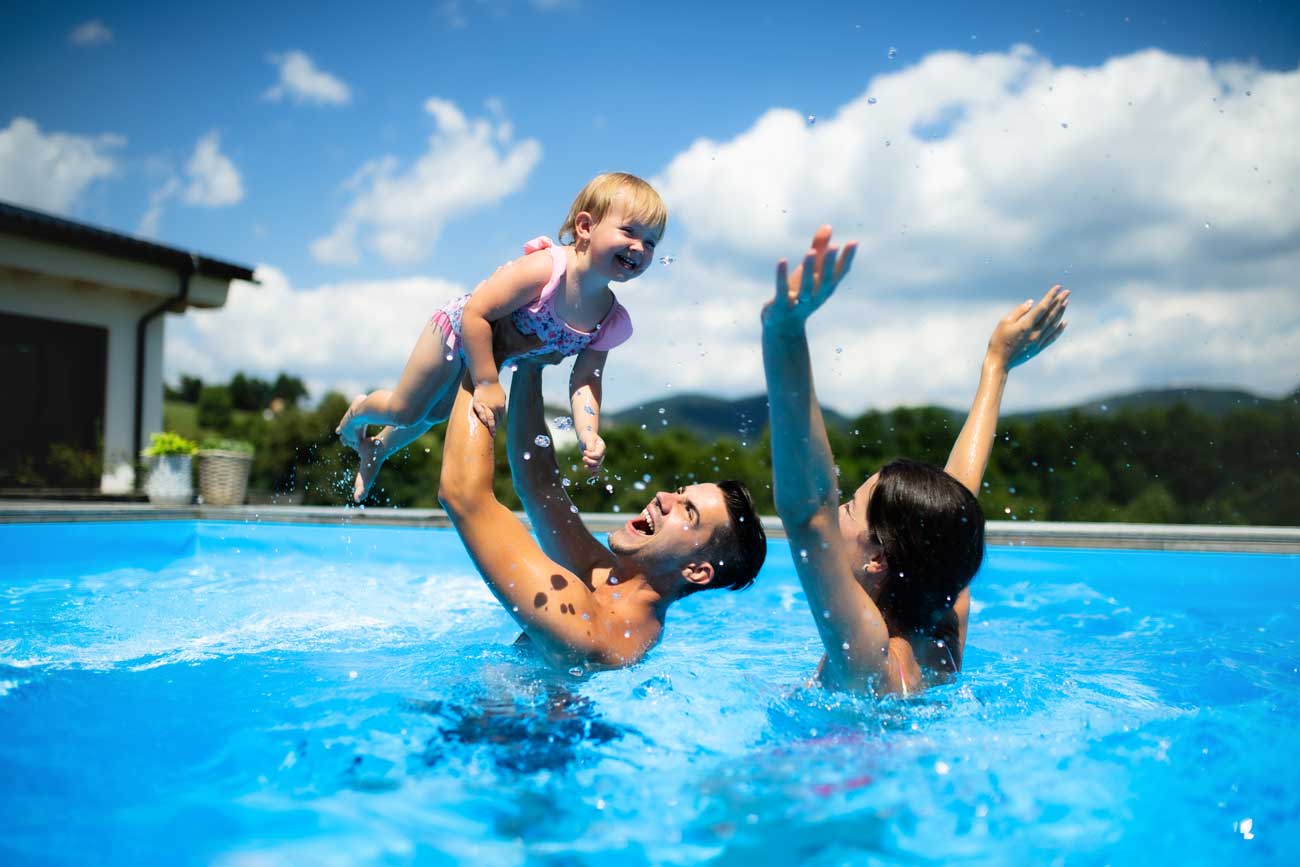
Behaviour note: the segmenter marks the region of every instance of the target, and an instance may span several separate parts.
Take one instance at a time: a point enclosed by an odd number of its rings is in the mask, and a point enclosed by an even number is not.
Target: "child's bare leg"
[[[394,389],[383,389],[355,398],[335,429],[345,444],[357,449],[360,435],[368,425],[374,424],[406,427],[418,423],[425,417],[436,400],[447,388],[448,383],[455,382],[462,366],[459,358],[447,349],[443,329],[429,322],[424,327]]]
[[[387,457],[401,450],[425,433],[435,425],[446,421],[456,395],[455,388],[449,388],[429,411],[425,418],[415,425],[400,428],[389,426],[374,437],[363,437],[359,440],[358,449],[361,460],[354,482],[354,502],[361,502],[369,492],[380,468]]]
[[[354,502],[360,502],[365,498],[374,482],[379,470],[388,457],[400,451],[424,434],[435,425],[446,421],[456,395],[456,389],[450,386],[435,402],[424,419],[413,425],[403,427],[387,426],[375,437],[362,437],[357,445],[361,460],[354,482]],[[456,385],[454,378],[451,385]]]

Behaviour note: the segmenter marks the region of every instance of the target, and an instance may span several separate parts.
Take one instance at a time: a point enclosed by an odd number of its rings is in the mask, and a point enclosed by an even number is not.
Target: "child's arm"
[[[473,411],[493,436],[505,409],[505,395],[499,381],[499,371],[493,356],[491,323],[506,316],[536,299],[539,291],[551,277],[554,260],[548,251],[538,251],[502,267],[475,288],[462,313],[461,339],[474,388]]]
[[[593,474],[598,473],[605,457],[605,443],[599,435],[599,419],[602,395],[601,383],[608,352],[588,347],[582,350],[576,358],[570,379],[570,388],[574,427],[582,452],[584,466]]]

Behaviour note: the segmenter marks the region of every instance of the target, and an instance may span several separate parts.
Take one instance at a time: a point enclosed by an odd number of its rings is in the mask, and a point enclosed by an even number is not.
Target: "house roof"
[[[163,245],[0,201],[0,232],[36,240],[73,246],[124,259],[158,265],[178,270],[188,268],[193,261],[199,275],[225,280],[253,280],[253,270],[244,266],[195,254],[189,251]]]

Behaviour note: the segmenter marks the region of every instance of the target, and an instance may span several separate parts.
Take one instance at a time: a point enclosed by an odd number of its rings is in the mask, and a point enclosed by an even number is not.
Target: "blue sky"
[[[226,4],[158,11],[143,4],[13,3],[0,8],[0,197],[263,269],[263,287],[233,292],[228,311],[169,322],[168,370],[221,378],[239,369],[298,371],[318,390],[369,387],[395,378],[425,311],[483,277],[533,235],[554,232],[576,190],[595,172],[621,168],[657,181],[675,215],[662,251],[677,261],[628,286],[622,296],[639,328],[623,362],[613,358],[608,403],[620,407],[677,387],[746,395],[762,387],[752,355],[754,324],[775,257],[793,254],[823,218],[865,241],[854,290],[818,338],[818,348],[834,366],[821,391],[842,409],[932,401],[961,404],[997,312],[1059,280],[1076,289],[1074,333],[1009,395],[1010,405],[1046,405],[1132,387],[1208,382],[1278,393],[1300,384],[1296,225],[1283,208],[1298,175],[1295,142],[1300,131],[1290,99],[1300,75],[1300,7],[1293,3],[598,4],[584,0],[458,0],[361,10],[353,4]],[[988,118],[1023,118],[1038,106],[1045,116],[1002,139],[989,138]],[[311,315],[350,326],[291,335]],[[903,358],[929,342],[943,363]],[[1173,149],[1179,159],[1151,159],[1142,142]],[[1242,305],[1267,305],[1267,322],[1240,314]],[[1031,176],[1019,190],[1006,173],[1023,165]],[[861,369],[878,370],[881,382],[861,388]],[[1200,177],[1241,177],[1199,190]],[[1029,105],[1021,86],[1052,94]],[[792,130],[789,111],[817,123]],[[1200,164],[1176,165],[1199,147]],[[1223,141],[1256,143],[1239,154]]]

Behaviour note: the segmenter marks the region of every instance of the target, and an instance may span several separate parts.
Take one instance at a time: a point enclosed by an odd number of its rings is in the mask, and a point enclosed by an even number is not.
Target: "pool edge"
[[[65,501],[0,501],[0,524],[31,523],[69,523],[119,521],[230,521],[389,527],[436,528],[452,526],[443,509],[369,509],[338,506],[292,506],[270,505],[231,507],[202,506],[159,506],[137,503],[69,503]],[[986,542],[991,546],[1013,546],[1300,554],[1300,528],[1064,522],[990,521],[987,525]],[[583,519],[594,532],[606,532],[620,526],[627,518],[614,513],[586,513]],[[770,538],[785,538],[780,520],[767,515],[762,522]]]

